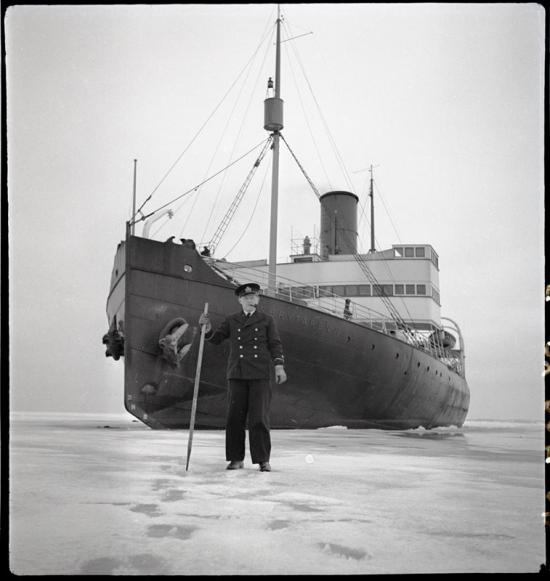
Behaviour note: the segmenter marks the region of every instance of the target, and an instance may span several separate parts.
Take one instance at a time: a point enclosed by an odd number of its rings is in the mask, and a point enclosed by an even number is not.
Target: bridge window
[[[413,284],[409,284],[405,285],[405,290],[407,295],[414,295],[415,293],[415,285]]]
[[[419,295],[426,295],[426,285],[424,284],[417,284],[416,287],[416,294]]]
[[[358,289],[360,297],[361,296],[370,296],[371,294],[371,290],[370,285],[366,284],[364,285],[358,285]]]
[[[393,296],[393,285],[385,284],[383,285],[373,285],[373,296]]]
[[[425,256],[425,248],[423,247],[419,247],[415,248],[415,256],[418,258],[424,258]]]
[[[403,295],[404,293],[404,285],[402,284],[396,284],[395,287],[395,294],[398,295]]]

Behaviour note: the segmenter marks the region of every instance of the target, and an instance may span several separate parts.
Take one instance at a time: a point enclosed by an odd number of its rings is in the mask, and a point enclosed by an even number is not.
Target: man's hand
[[[276,365],[275,368],[275,376],[276,382],[277,384],[281,384],[285,382],[287,380],[287,376],[283,365]]]
[[[204,324],[206,327],[206,332],[207,334],[210,330],[212,326],[209,317],[203,313],[202,313],[199,318],[199,325],[203,326]]]

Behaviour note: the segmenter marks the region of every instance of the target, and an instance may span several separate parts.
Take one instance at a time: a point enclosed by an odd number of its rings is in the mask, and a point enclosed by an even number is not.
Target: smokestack
[[[320,234],[321,254],[325,259],[330,254],[357,254],[357,210],[358,198],[354,193],[343,191],[331,191],[320,196],[321,210],[321,230]]]

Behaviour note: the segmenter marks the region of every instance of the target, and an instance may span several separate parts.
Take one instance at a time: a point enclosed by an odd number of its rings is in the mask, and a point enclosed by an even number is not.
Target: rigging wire
[[[404,331],[408,332],[407,326],[390,298],[385,293],[382,286],[376,278],[367,264],[365,259],[361,254],[356,251],[354,257],[359,266],[368,279],[370,283],[376,287],[380,292],[379,296],[384,304],[390,315],[395,321]],[[290,147],[282,135],[283,141],[289,150],[312,189],[318,198],[320,198],[319,192],[314,184],[305,171],[303,167]],[[350,234],[346,231],[341,232],[350,248],[354,246]],[[412,320],[412,316],[405,302],[403,297],[399,297],[410,320]],[[390,275],[390,279],[395,283],[394,279],[388,264],[383,262]],[[321,204],[321,212],[325,211]],[[359,233],[357,234],[362,244]]]
[[[203,185],[240,161],[248,155],[257,149],[262,145],[266,143],[270,138],[269,137],[265,140],[264,140],[236,159],[225,167],[221,169],[217,172],[197,185],[160,206],[148,214],[144,215],[139,219],[129,223],[130,226],[144,220],[173,203],[177,200],[199,189]]]
[[[300,162],[297,158],[295,154],[282,134],[280,136],[283,141],[306,179],[314,192],[318,199],[320,198],[320,194],[318,189],[308,175]]]
[[[240,89],[219,140],[208,166],[205,175],[209,175],[208,174],[223,140],[230,122],[234,116],[237,105],[251,71],[253,63],[262,45],[266,45],[266,49],[260,67],[261,70],[266,61],[269,44],[269,39],[273,37],[274,25],[268,26],[266,28],[256,49],[241,72],[230,87],[233,88],[246,69],[246,76],[242,82]],[[210,212],[204,229],[201,238],[205,238],[206,231],[210,222],[226,177],[228,172],[224,172],[222,181],[219,186],[214,202],[211,206]],[[182,236],[192,215],[199,198],[200,190],[204,182],[192,191],[198,195],[194,196],[193,203],[184,223],[181,228],[180,233],[180,237]],[[234,154],[239,136],[241,132],[246,116],[250,108],[253,93],[251,93],[248,105],[245,110],[238,134],[234,142],[234,146],[229,157],[230,160]],[[165,226],[169,222],[163,222],[154,233],[155,234]],[[175,211],[176,214],[186,202],[188,200],[184,200]],[[258,82],[259,73],[254,85],[257,86]]]
[[[365,258],[356,251],[353,255],[357,263],[372,285],[378,289],[381,295],[378,295],[384,304],[390,315],[398,325],[401,328],[406,332],[408,332],[407,326],[393,303],[385,293],[382,286],[378,281],[367,264]],[[309,183],[317,197],[320,198],[318,190],[309,177],[284,138],[282,139],[291,153],[306,179]],[[344,238],[350,248],[354,247],[353,241],[350,235],[347,231],[341,231]],[[401,298],[404,308],[412,321],[412,317],[402,297]],[[388,265],[384,264],[390,273],[390,278],[394,279]],[[323,204],[320,211],[324,212]]]
[[[232,150],[229,156],[229,160],[233,156],[247,116],[251,108],[252,99],[255,95],[253,90],[250,93],[249,99],[242,117],[239,130],[235,138]],[[273,38],[274,32],[274,24],[268,38],[266,34],[264,56],[260,64],[256,77],[256,81],[253,85],[253,87],[258,86],[261,72],[262,73],[267,57],[270,46],[269,40]],[[225,174],[218,188],[214,202],[211,207],[210,212],[201,236],[204,239],[214,211],[217,206],[217,202],[223,187],[227,174]],[[243,82],[239,93],[239,97],[244,89],[251,70],[250,68],[246,78]],[[231,114],[232,116],[237,104],[237,100]],[[226,124],[226,130],[229,123],[229,118]],[[259,46],[255,53],[256,55],[259,50]]]
[[[411,321],[413,318],[408,308],[403,296],[394,295],[392,299],[392,303],[399,299],[401,305]],[[398,284],[390,268],[388,263],[385,261],[381,261],[388,274],[387,280],[394,284]],[[375,284],[381,288],[384,283],[380,283],[379,280],[375,280],[375,283],[371,282],[371,284]],[[358,232],[359,243],[360,241],[361,246],[364,246],[364,242],[360,234]],[[361,253],[357,255],[362,256]],[[372,275],[375,279],[377,278]]]
[[[398,240],[399,244],[402,244],[401,239],[391,217],[391,215],[387,208],[383,197],[380,189],[377,184],[376,180],[373,180],[374,185],[380,199],[381,200],[387,215]]]
[[[231,111],[226,120],[225,126],[212,155],[206,171],[208,173],[221,146],[221,144],[227,132],[227,130],[232,119],[241,93],[248,78],[250,69],[249,67],[247,74],[236,98]],[[216,194],[214,201],[211,206],[209,215],[201,237],[203,240],[207,228],[210,222],[212,214],[217,204],[219,196],[227,175],[227,173],[224,173]],[[198,195],[194,201],[193,205],[181,229],[181,233],[182,235],[190,219],[198,199]],[[231,159],[235,149],[235,144],[228,158]]]
[[[323,162],[318,142],[312,129],[303,98],[300,90],[295,71],[293,66],[292,59],[289,58],[288,61],[294,84],[303,114],[303,119],[305,120],[308,131],[316,152],[319,162],[324,174],[326,181],[331,189],[332,189],[331,181],[324,163]],[[286,49],[285,52],[288,56],[291,50],[294,52],[294,57],[299,64],[300,60],[292,42],[291,45],[291,49]],[[285,21],[284,28],[288,30],[288,35],[290,36],[291,31],[289,26],[287,26]],[[302,67],[302,73],[304,70],[302,65]],[[297,38],[296,36],[292,38]]]
[[[248,68],[250,63],[255,57],[260,48],[265,41],[265,37],[269,31],[269,27],[264,32],[261,40],[253,54],[238,74],[237,76],[213,110],[198,130],[184,149],[168,169],[157,185],[151,192],[132,217],[130,221],[132,223],[136,223],[135,217],[143,208],[152,197],[161,185],[179,162],[183,156],[189,149],[215,114],[234,87],[239,79]]]
[[[309,89],[311,95],[314,102],[332,148],[336,159],[339,164],[345,180],[349,188],[352,188],[352,185],[349,173],[333,137],[314,92],[301,60],[295,48],[293,47],[297,61],[302,71],[303,76]]]
[[[354,255],[359,265],[367,276],[373,285],[375,284],[381,291],[380,297],[384,303],[389,312],[391,316],[403,329],[407,329],[406,325],[397,311],[387,296],[385,296],[383,289],[366,264],[364,259],[360,255],[356,253]],[[301,67],[308,86],[310,90],[312,96],[324,125],[328,135],[337,159],[340,163],[341,169],[343,170],[344,176],[347,182],[350,189],[354,189],[351,185],[351,181],[345,165],[339,151],[337,147],[324,117],[322,113],[318,102],[313,92],[311,85],[304,70],[301,62],[296,52],[293,48],[297,61]],[[151,194],[140,208],[136,213],[141,212],[141,210],[147,201],[152,197],[153,193],[157,190],[161,183],[165,180],[167,176],[172,170],[183,155],[194,141],[199,134],[221,104],[221,102],[203,125],[199,131],[192,140],[186,149],[178,158],[171,167]],[[235,247],[240,241],[246,232],[247,231],[257,207],[263,188],[267,173],[267,170],[266,170],[262,184],[259,190],[254,209],[251,216],[240,237],[229,251],[226,255],[233,251]],[[285,144],[294,158],[300,169],[316,195],[318,198],[320,197],[319,192],[305,171],[303,167],[298,160],[296,156],[286,141],[283,136]],[[160,210],[170,204],[174,201],[192,192],[196,192],[205,183],[210,180],[221,172],[218,172],[191,190],[185,193],[164,205],[158,208],[154,213]],[[241,72],[230,88],[230,90],[234,87],[237,81],[242,75],[242,70]],[[212,209],[206,226],[205,225],[205,232],[210,221],[212,214]],[[303,102],[301,96],[298,90],[299,97],[303,107]],[[306,120],[311,134],[311,128],[308,121],[306,116]],[[220,185],[216,199],[217,200],[221,189]],[[363,210],[362,214],[366,213],[365,212],[365,207],[363,204],[362,210]],[[318,151],[317,143],[313,137],[314,143]],[[254,56],[258,53],[259,47],[258,47],[254,54]],[[222,103],[226,97],[229,92],[229,90],[222,100]],[[389,271],[388,265],[384,264],[390,273],[391,278],[391,271]],[[248,68],[247,77],[250,73],[250,68]],[[232,163],[227,166],[226,169],[234,164]],[[344,236],[349,235],[345,232],[343,232]],[[249,104],[246,111],[248,111],[250,105],[250,101]],[[294,76],[294,71],[291,66],[291,68]],[[326,171],[323,164],[323,169]],[[264,55],[264,62],[266,57]],[[248,64],[246,65],[250,64],[250,59]],[[385,206],[386,211],[387,213],[387,209]],[[240,159],[245,156],[242,156]],[[234,163],[236,163],[237,159]],[[212,165],[211,163],[209,167]],[[382,200],[385,205],[384,201]],[[204,231],[203,235],[204,238]],[[242,93],[242,87],[241,90]],[[227,123],[226,126],[227,129]],[[241,126],[242,129],[242,123]]]
[[[230,249],[230,250],[226,252],[224,258],[226,258],[235,248],[238,245],[248,229],[256,211],[265,184],[270,166],[266,164],[266,170],[265,168],[264,176],[259,189],[255,204],[249,219],[241,235]]]
[[[213,255],[219,242],[224,235],[240,204],[256,171],[271,145],[273,140],[273,136],[269,135],[260,154],[248,174],[245,180],[232,202],[229,208],[222,219],[208,246]]]
[[[165,227],[165,225],[169,222],[162,222],[156,229],[152,231],[150,237],[153,238],[157,235],[160,230]],[[182,202],[178,207],[173,213],[175,215],[190,199],[189,197],[185,197]],[[198,198],[195,196],[194,201]],[[182,236],[181,232],[180,234],[180,238]]]
[[[231,279],[236,282],[233,276],[229,273],[229,269],[225,270],[225,267],[235,267],[244,269],[256,273],[256,278],[260,281],[267,276],[264,266],[252,266],[245,262],[224,261],[223,266],[219,264],[211,264],[215,268]],[[285,283],[289,287],[299,287],[304,286],[313,288],[320,285],[313,285],[305,284],[301,281],[278,275],[278,280]],[[383,319],[388,318],[385,314],[365,305],[355,304],[359,312],[363,313],[367,313],[371,316],[374,314]],[[331,291],[323,289],[319,289],[323,294],[320,298],[342,299],[345,298]]]
[[[367,203],[363,203],[359,197],[359,204],[361,211],[359,218],[359,223],[364,216],[368,224],[371,228],[370,220],[366,214]],[[397,300],[398,298],[411,321],[412,320],[412,316],[408,308],[404,297],[395,295]],[[394,284],[397,284],[393,274],[390,269],[389,264],[384,261],[384,267],[386,268],[388,275],[388,280]],[[391,222],[400,244],[401,242],[390,215],[386,206],[382,198],[383,205],[387,215]],[[365,247],[363,239],[360,233],[360,228],[358,228],[358,238],[361,246]],[[378,191],[378,186],[376,180],[372,177],[373,187],[374,185]],[[376,246],[380,247],[379,241],[375,235]],[[379,282],[377,286],[380,286]]]

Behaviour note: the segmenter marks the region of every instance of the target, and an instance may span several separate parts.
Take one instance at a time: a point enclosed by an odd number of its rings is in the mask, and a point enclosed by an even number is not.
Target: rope
[[[142,215],[142,218],[134,221],[130,221],[129,224],[130,226],[144,220],[149,217],[173,203],[179,199],[197,190],[203,185],[209,181],[213,179],[233,165],[234,165],[241,160],[258,148],[258,147],[266,142],[262,141],[228,165],[217,172],[196,186],[174,198],[146,215]]]
[[[384,292],[383,287],[376,278],[370,269],[365,260],[360,254],[354,252],[354,257],[361,269],[368,279],[371,284],[379,290],[380,294],[378,295],[384,304],[390,315],[400,329],[401,328],[408,336],[410,333],[408,327],[400,315],[394,304]],[[281,134],[283,141],[289,150],[301,171],[317,197],[320,198],[319,191],[307,174],[305,170],[299,161],[287,142]],[[348,232],[342,231],[342,234],[345,238],[350,247],[352,241]],[[408,314],[410,319],[412,319],[411,315],[402,298],[401,299]],[[322,211],[324,211],[322,204],[321,206]],[[390,271],[390,278],[393,279]],[[410,339],[413,339],[412,334]]]
[[[348,172],[342,157],[333,138],[318,101],[316,97],[308,77],[306,74],[305,70],[293,43],[291,43],[293,51],[306,83],[310,92],[312,98],[324,127],[328,138],[333,150],[336,159],[339,164],[345,179],[349,188],[352,189],[352,183]]]
[[[283,141],[293,157],[301,171],[311,187],[317,198],[320,198],[320,194],[318,189],[309,177],[305,170],[290,147],[283,135],[280,133],[279,135]]]
[[[258,193],[255,204],[249,219],[241,235],[230,249],[230,250],[225,253],[225,258],[229,255],[239,243],[245,234],[253,218],[257,208],[260,197],[264,187],[267,176],[268,171],[270,166],[266,166],[266,171],[264,172],[264,176],[260,187]]]
[[[141,212],[146,203],[151,199],[153,195],[158,189],[194,142],[214,115],[220,107],[239,79],[243,74],[255,57],[260,48],[264,42],[269,30],[265,31],[261,40],[256,49],[221,99],[188,144],[168,169],[160,181],[132,217],[131,216],[130,224],[135,224],[141,220],[134,221],[136,215]]]
[[[229,160],[233,155],[246,118],[251,108],[252,99],[256,96],[252,90],[250,93],[249,99],[242,117],[239,129],[235,137],[233,147],[229,156]],[[224,177],[220,183],[214,202],[211,207],[210,212],[202,233],[201,238],[204,239],[210,223],[225,181],[225,174]],[[256,80],[253,84],[254,87],[258,86],[260,74],[261,74],[265,64],[270,46],[268,41],[273,37],[274,30],[272,26],[270,38],[266,37],[265,48],[263,58],[258,69]],[[251,69],[249,69],[247,76],[243,81],[239,94],[236,100],[232,111],[227,121],[224,131],[226,131],[240,96],[245,88],[248,77],[250,75]],[[223,137],[223,134],[216,149],[217,152]],[[185,227],[189,219],[189,215],[184,226]],[[260,47],[258,47],[255,54],[258,52]]]
[[[234,199],[230,207],[224,216],[208,246],[213,255],[218,244],[225,232],[239,205],[251,181],[253,176],[271,145],[273,138],[270,134],[261,152]]]
[[[311,140],[314,146],[319,163],[323,171],[326,182],[332,190],[331,181],[322,158],[317,140],[310,124],[308,113],[308,108],[306,108],[298,82],[294,68],[292,59],[288,58],[289,68],[291,72],[297,94],[303,114],[303,119],[306,123]],[[294,43],[291,43],[292,50],[297,63],[299,64],[305,78],[304,68],[300,60],[299,56],[294,48]],[[289,27],[285,25],[285,29]],[[285,51],[288,55],[288,50]]]
[[[387,208],[383,197],[379,187],[377,183],[374,179],[373,182],[375,186],[380,200],[381,200],[387,215],[392,225],[392,227],[396,235],[398,241],[401,245],[401,240],[390,214]]]

